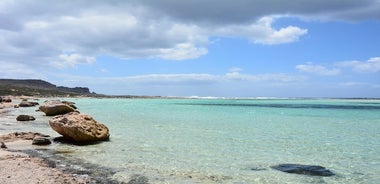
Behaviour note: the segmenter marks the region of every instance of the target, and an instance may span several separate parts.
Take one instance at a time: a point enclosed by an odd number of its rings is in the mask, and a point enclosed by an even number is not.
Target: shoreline
[[[21,128],[21,130],[13,130],[0,133],[0,143],[2,143],[2,148],[0,148],[0,177],[0,183],[8,184],[19,183],[35,183],[48,184],[63,183],[74,184],[97,183],[122,183],[111,178],[115,172],[110,168],[106,168],[99,165],[86,163],[85,161],[64,156],[65,152],[60,152],[50,147],[32,145],[33,135],[40,135],[40,133],[32,132],[26,128]],[[5,96],[8,98],[12,99],[12,102],[6,103],[0,103],[0,118],[6,117],[16,110],[15,106],[23,99],[30,99],[37,100],[38,97],[16,96]],[[52,141],[52,144],[66,144],[60,142]],[[17,136],[26,133],[28,134],[24,136]]]
[[[53,167],[41,158],[31,156],[21,151],[7,148],[9,149],[0,149],[0,169],[1,173],[0,179],[0,183],[8,184],[15,183],[41,183],[48,184],[59,183],[82,184],[91,182],[89,177],[88,177],[67,173],[59,169]],[[17,147],[27,146],[29,141],[18,141],[5,144],[10,148],[17,144]]]
[[[7,149],[0,149],[0,170],[2,174],[0,177],[0,183],[42,183],[46,184],[65,183],[75,184],[96,183],[109,183],[111,184],[122,183],[110,178],[115,173],[112,169],[93,164],[87,163],[81,160],[66,157],[61,155],[61,153],[52,149],[43,149],[45,148],[38,149],[32,148],[30,140],[18,140],[6,143]]]

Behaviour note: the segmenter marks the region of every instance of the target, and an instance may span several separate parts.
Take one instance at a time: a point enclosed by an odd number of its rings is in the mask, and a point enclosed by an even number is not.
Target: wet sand
[[[77,175],[73,174],[65,173],[58,169],[50,167],[43,159],[29,156],[29,155],[21,152],[13,151],[11,150],[21,148],[27,148],[31,145],[31,141],[19,141],[9,142],[5,143],[8,149],[0,149],[0,183],[7,184],[12,184],[16,183],[23,184],[35,183],[46,184],[60,183],[75,184],[90,183],[90,178]]]

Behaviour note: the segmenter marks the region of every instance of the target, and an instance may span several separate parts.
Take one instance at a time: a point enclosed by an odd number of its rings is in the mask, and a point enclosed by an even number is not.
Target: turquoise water
[[[380,183],[380,100],[311,100],[291,99],[273,100],[193,99],[68,99],[75,102],[81,112],[88,114],[109,127],[112,141],[94,145],[85,146],[57,145],[49,146],[54,149],[71,150],[66,156],[83,159],[89,162],[113,168],[118,172],[112,178],[127,182],[135,174],[147,176],[150,183]],[[308,176],[285,173],[271,169],[270,166],[284,163],[322,165],[337,174],[331,177]],[[23,129],[27,127],[54,135],[46,123],[48,118],[42,117],[32,124],[14,125],[12,121],[2,125],[0,131],[4,132],[10,129]]]

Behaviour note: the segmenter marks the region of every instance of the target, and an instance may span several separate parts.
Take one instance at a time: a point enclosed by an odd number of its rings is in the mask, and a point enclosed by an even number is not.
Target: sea
[[[240,184],[261,183],[265,184],[280,183],[316,183],[375,184],[380,183],[380,99],[234,99],[212,98],[70,98],[65,100],[75,102],[80,112],[91,115],[94,119],[106,125],[110,131],[110,141],[85,146],[60,143],[35,148],[39,150],[53,150],[62,157],[78,160],[78,163],[90,163],[100,168],[107,168],[113,171],[111,178],[117,181],[127,183],[141,176],[143,183],[173,183],[177,184],[206,183],[227,183]],[[18,131],[36,131],[54,136],[59,136],[48,125],[49,117],[35,111],[37,107],[13,109],[6,113],[0,114],[0,134]],[[286,173],[271,168],[279,164],[297,164],[322,166],[336,174],[329,177]],[[28,114],[36,116],[36,120],[31,122],[17,122],[15,117],[19,114]],[[40,104],[47,99],[38,99]]]

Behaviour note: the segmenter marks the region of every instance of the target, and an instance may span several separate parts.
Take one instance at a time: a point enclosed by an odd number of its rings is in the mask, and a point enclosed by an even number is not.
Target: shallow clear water
[[[90,115],[110,128],[111,141],[89,146],[53,145],[53,149],[72,150],[66,156],[84,159],[89,162],[117,169],[114,178],[123,181],[128,181],[133,174],[148,176],[150,183],[380,183],[380,101],[376,100],[245,100],[219,99],[68,99],[75,102],[81,112]],[[337,174],[331,177],[323,177],[289,174],[274,170],[269,167],[283,163],[322,165]],[[2,119],[1,132],[28,127],[55,136],[47,125],[48,117],[42,117],[31,124],[16,124],[10,116],[7,126]]]

